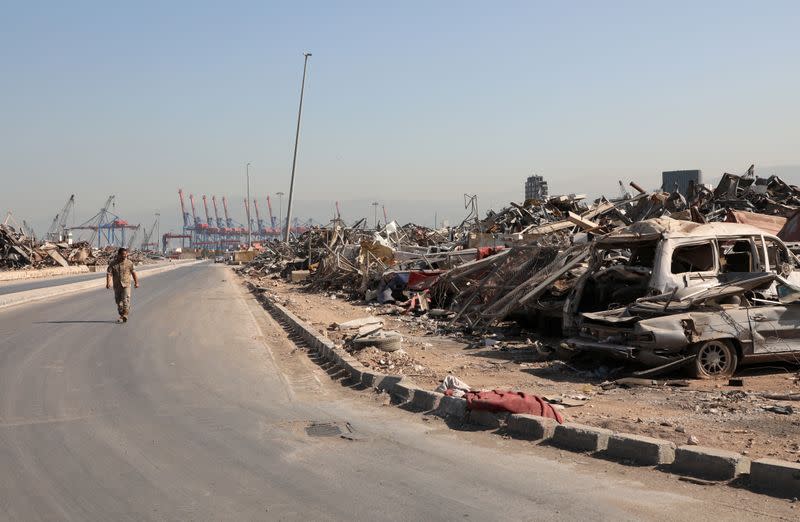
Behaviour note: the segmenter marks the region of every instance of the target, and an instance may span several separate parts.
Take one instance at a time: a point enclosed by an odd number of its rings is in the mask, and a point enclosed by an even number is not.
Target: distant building
[[[525,200],[535,199],[540,200],[546,200],[548,197],[548,185],[542,176],[535,175],[528,177],[525,183]]]
[[[665,192],[673,192],[677,190],[680,194],[686,196],[691,182],[696,186],[702,185],[702,174],[701,170],[677,170],[675,171],[666,171],[662,172],[662,185],[661,190]]]

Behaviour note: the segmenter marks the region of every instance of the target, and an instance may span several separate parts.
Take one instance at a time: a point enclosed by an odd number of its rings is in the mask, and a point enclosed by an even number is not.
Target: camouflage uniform
[[[117,260],[108,265],[107,273],[112,275],[113,286],[115,297],[115,301],[117,305],[120,317],[127,317],[130,311],[131,285],[132,275],[135,271],[133,262],[128,259],[123,260]]]

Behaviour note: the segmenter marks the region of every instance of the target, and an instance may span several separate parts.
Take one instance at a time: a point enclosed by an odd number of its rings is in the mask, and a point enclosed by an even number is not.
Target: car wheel
[[[726,340],[712,340],[700,344],[697,352],[697,356],[691,367],[694,377],[702,379],[712,379],[727,378],[733,375],[737,365],[738,361],[736,350],[730,341]]]

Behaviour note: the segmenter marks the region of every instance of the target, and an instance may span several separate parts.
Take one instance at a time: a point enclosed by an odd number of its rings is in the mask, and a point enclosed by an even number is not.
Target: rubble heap
[[[782,238],[800,240],[800,190],[775,176],[763,179],[754,175],[752,166],[744,175],[724,174],[717,188],[690,185],[687,194],[645,190],[632,182],[633,194],[623,189],[621,197],[588,202],[586,196],[572,194],[514,203],[497,212],[490,210],[482,220],[473,212],[458,227],[431,229],[411,223],[401,226],[392,221],[380,230],[368,230],[363,219],[349,227],[338,218],[327,226],[314,228],[287,243],[265,243],[263,252],[240,270],[253,278],[282,277],[304,284],[312,291],[337,291],[365,301],[398,305],[405,313],[437,315],[438,319],[446,318],[451,326],[459,325],[472,329],[487,328],[511,318],[541,327],[551,319],[560,324],[566,299],[588,267],[602,272],[599,276],[620,285],[616,295],[623,296],[625,288],[634,284],[620,267],[642,261],[624,247],[604,253],[605,259],[590,264],[591,247],[596,239],[646,220],[669,218],[697,223],[729,221],[749,224]]]
[[[49,267],[63,267],[81,265],[107,265],[115,255],[118,247],[109,246],[99,249],[93,248],[86,242],[78,242],[70,245],[66,243],[38,242],[9,225],[0,224],[0,270],[19,269],[37,269]],[[137,250],[131,250],[128,257],[135,263],[146,262],[148,258],[144,252]]]

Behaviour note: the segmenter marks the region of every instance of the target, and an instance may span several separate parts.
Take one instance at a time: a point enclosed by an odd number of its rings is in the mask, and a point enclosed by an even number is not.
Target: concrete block
[[[531,440],[549,439],[553,436],[555,429],[558,424],[556,420],[539,416],[526,414],[512,414],[508,416],[507,427],[509,432],[519,437]]]
[[[327,360],[330,359],[330,356],[332,352],[332,348],[326,344],[324,343],[323,343],[318,353],[319,353],[320,357]]]
[[[753,490],[787,498],[800,498],[800,464],[776,459],[765,458],[752,461],[750,471],[750,486]]]
[[[701,446],[686,446],[677,447],[674,461],[669,470],[681,474],[711,480],[730,480],[741,474],[749,473],[751,460],[735,452]]]
[[[363,366],[357,362],[354,364],[347,361],[344,365],[345,372],[346,370],[349,375],[349,380],[354,384],[360,384],[362,380],[363,370]]]
[[[376,379],[376,383],[372,386],[381,391],[386,391],[390,393],[393,387],[398,384],[403,382],[403,377],[398,375],[381,375],[379,379]]]
[[[435,415],[445,418],[464,419],[466,415],[466,399],[443,395],[441,398],[438,406],[434,412]]]
[[[307,280],[310,276],[310,271],[306,270],[296,270],[291,272],[290,278],[291,282],[299,282]]]
[[[376,388],[385,375],[369,370],[367,370],[362,373],[362,384],[369,388]]]
[[[470,410],[468,416],[468,423],[494,429],[501,427],[506,421],[509,414],[506,412],[492,412],[480,410]]]
[[[551,441],[553,445],[566,449],[577,451],[586,451],[591,452],[602,451],[607,448],[609,438],[614,433],[610,430],[577,424],[567,423],[556,426]]]
[[[387,389],[392,397],[392,401],[396,404],[403,404],[412,401],[417,388],[409,383],[399,382]]]
[[[334,363],[338,365],[342,365],[343,356],[345,352],[339,348],[335,348],[331,351],[331,355],[330,360]]]
[[[630,434],[614,434],[609,438],[605,455],[615,460],[622,461],[630,461],[637,464],[653,466],[672,463],[675,459],[675,444],[666,440]]]
[[[441,393],[418,389],[415,390],[413,398],[410,405],[413,409],[426,412],[434,410],[437,408],[443,396]]]

